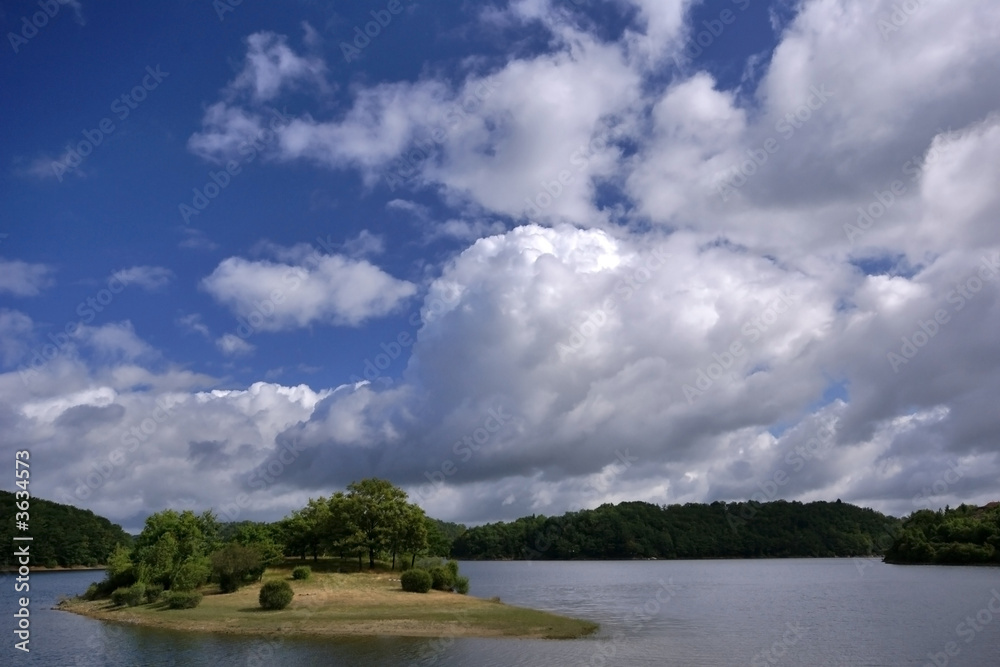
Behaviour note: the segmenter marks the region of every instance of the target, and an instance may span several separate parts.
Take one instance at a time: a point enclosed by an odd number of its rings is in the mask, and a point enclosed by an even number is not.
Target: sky
[[[990,0],[947,3],[934,0],[520,0],[485,2],[244,2],[104,3],[88,0],[0,2],[0,434],[0,455],[11,464],[0,488],[14,490],[14,451],[29,450],[33,495],[90,509],[132,530],[162,508],[212,510],[224,520],[272,520],[363,477],[389,478],[434,517],[471,524],[641,500],[659,504],[745,500],[842,500],[894,514],[1000,499],[1000,345],[1000,5]]]

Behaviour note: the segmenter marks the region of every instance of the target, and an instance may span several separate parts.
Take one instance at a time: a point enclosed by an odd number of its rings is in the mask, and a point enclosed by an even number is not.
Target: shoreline
[[[315,573],[308,581],[289,581],[296,594],[288,609],[262,612],[257,601],[259,585],[253,584],[229,594],[220,594],[214,586],[203,588],[204,600],[194,609],[170,610],[161,602],[133,607],[115,607],[107,600],[86,601],[78,598],[64,600],[53,608],[107,622],[181,631],[253,636],[342,637],[387,636],[427,638],[445,637],[544,639],[575,639],[593,634],[599,628],[596,623],[485,599],[433,590],[424,594],[403,592],[399,586],[398,578],[384,574],[355,573],[351,574]],[[277,572],[263,580],[288,579],[285,572]]]

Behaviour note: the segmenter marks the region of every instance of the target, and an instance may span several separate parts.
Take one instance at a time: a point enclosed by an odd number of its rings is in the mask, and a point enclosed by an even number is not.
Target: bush
[[[448,568],[438,566],[429,571],[432,578],[432,587],[436,590],[451,591],[454,585],[454,578],[451,572]]]
[[[467,595],[469,588],[469,581],[468,577],[464,576],[456,576],[454,586],[456,592],[463,595]]]
[[[100,585],[96,582],[92,582],[89,586],[85,593],[81,597],[82,599],[90,601],[94,600],[98,598],[100,594]]]
[[[425,570],[429,572],[435,567],[439,567],[444,565],[444,559],[437,557],[422,557],[416,560],[414,567]]]
[[[112,592],[111,597],[112,603],[117,606],[130,606],[128,607],[139,606],[145,602],[145,585],[140,582],[126,588],[119,588]]]
[[[151,584],[146,586],[145,595],[145,602],[150,603],[157,602],[160,598],[164,590],[162,585],[158,584]]]
[[[262,608],[269,610],[278,610],[283,609],[289,605],[292,600],[294,593],[291,587],[286,581],[280,580],[274,580],[266,582],[261,588],[259,595],[259,603]]]
[[[204,558],[193,558],[186,561],[177,568],[173,574],[170,581],[170,589],[176,591],[192,591],[205,584],[208,580],[211,572],[208,560]]]
[[[307,566],[298,566],[293,569],[292,574],[292,578],[295,580],[306,580],[310,578],[311,574],[311,569]]]
[[[451,573],[453,581],[457,579],[459,575],[459,565],[457,561],[453,560],[449,560],[445,565],[445,568]]]
[[[188,609],[197,607],[203,599],[202,593],[194,591],[172,591],[167,594],[166,601],[168,608],[173,609]]]
[[[408,592],[427,593],[432,586],[432,577],[430,573],[423,569],[413,568],[402,573],[400,578],[402,589]]]
[[[236,592],[240,587],[261,576],[264,567],[260,553],[257,549],[236,543],[230,543],[211,555],[212,570],[218,580],[221,590],[225,593]]]

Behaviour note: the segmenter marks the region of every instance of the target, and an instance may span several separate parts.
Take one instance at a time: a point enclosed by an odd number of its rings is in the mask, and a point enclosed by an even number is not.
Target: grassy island
[[[588,635],[598,629],[595,623],[454,593],[432,590],[423,594],[403,592],[399,580],[400,572],[381,569],[350,572],[351,562],[324,558],[310,564],[314,572],[307,580],[293,580],[291,575],[295,560],[267,570],[262,581],[281,579],[290,583],[296,595],[290,605],[281,611],[263,611],[258,604],[259,584],[248,585],[233,593],[224,594],[214,585],[202,587],[203,601],[193,609],[168,609],[163,601],[131,607],[116,606],[107,599],[89,601],[74,599],[64,601],[58,608],[100,620],[186,631],[200,631],[263,636],[371,636],[386,635],[420,637],[501,637],[566,639]]]

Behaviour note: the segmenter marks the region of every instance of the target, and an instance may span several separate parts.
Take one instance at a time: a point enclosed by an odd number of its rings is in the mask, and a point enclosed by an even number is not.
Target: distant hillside
[[[455,540],[452,556],[465,559],[627,559],[818,557],[881,555],[898,529],[899,519],[838,501],[808,503],[776,501],[767,503],[723,503],[659,506],[642,502],[623,502],[555,517],[535,516],[470,528]]]
[[[899,535],[885,557],[886,562],[902,564],[1000,564],[1000,502],[993,502],[981,508],[964,504],[956,508],[936,511],[922,510],[914,513],[903,521]]]
[[[81,566],[94,566],[104,564],[108,556],[118,543],[131,545],[131,537],[118,525],[90,511],[33,497],[29,502],[29,529],[26,533],[15,529],[16,498],[14,493],[0,490],[0,543],[5,544],[0,561],[0,567],[8,568],[16,565],[11,546],[15,535],[31,536],[30,549],[32,566],[64,567]]]

